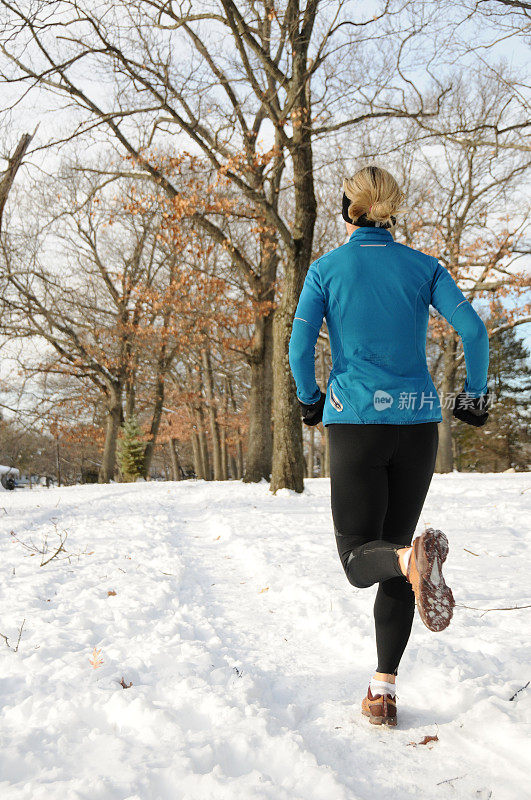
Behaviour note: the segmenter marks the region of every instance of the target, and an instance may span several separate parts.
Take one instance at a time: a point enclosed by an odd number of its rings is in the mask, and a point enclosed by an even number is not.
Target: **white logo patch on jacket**
[[[343,410],[343,406],[342,404],[334,393],[332,389],[332,387],[330,387],[330,400],[332,404],[337,411],[341,411]]]

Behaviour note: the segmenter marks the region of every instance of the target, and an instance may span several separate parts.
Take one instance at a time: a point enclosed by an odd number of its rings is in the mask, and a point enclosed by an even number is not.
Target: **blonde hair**
[[[343,190],[351,202],[348,209],[348,214],[354,223],[364,212],[369,220],[392,223],[391,217],[404,210],[403,205],[405,196],[394,177],[385,169],[375,166],[368,166],[359,170],[351,177],[343,180]]]

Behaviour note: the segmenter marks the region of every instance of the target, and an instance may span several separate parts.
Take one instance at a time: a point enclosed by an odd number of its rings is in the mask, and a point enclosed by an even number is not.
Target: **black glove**
[[[486,393],[477,398],[471,397],[468,393],[464,391],[458,394],[455,399],[453,411],[453,416],[462,421],[475,427],[479,427],[485,424],[489,415],[487,409],[489,398],[489,389]]]
[[[298,397],[297,399],[302,411],[302,420],[306,425],[311,426],[317,425],[322,420],[324,405],[326,397],[325,393],[321,392],[320,399],[314,403],[309,405],[303,403]]]

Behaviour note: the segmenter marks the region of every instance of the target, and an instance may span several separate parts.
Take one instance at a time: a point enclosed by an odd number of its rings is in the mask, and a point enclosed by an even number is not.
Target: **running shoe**
[[[414,539],[407,569],[406,578],[412,585],[420,618],[429,629],[435,632],[443,631],[450,623],[455,603],[451,589],[447,585],[442,574],[442,566],[447,556],[449,548],[447,537],[442,531],[431,528],[427,528],[422,534]]]
[[[396,698],[388,694],[377,694],[373,696],[369,685],[367,694],[362,701],[362,715],[369,717],[370,724],[380,725],[385,724],[391,726],[396,726],[397,722],[397,713]]]

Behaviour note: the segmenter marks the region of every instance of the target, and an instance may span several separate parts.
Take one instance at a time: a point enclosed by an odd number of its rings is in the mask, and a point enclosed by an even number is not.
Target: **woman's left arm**
[[[296,385],[297,397],[302,404],[310,405],[320,400],[321,392],[315,377],[315,346],[325,313],[326,304],[318,267],[319,262],[315,261],[309,267],[299,299],[293,321],[292,330],[289,346],[289,363]]]

